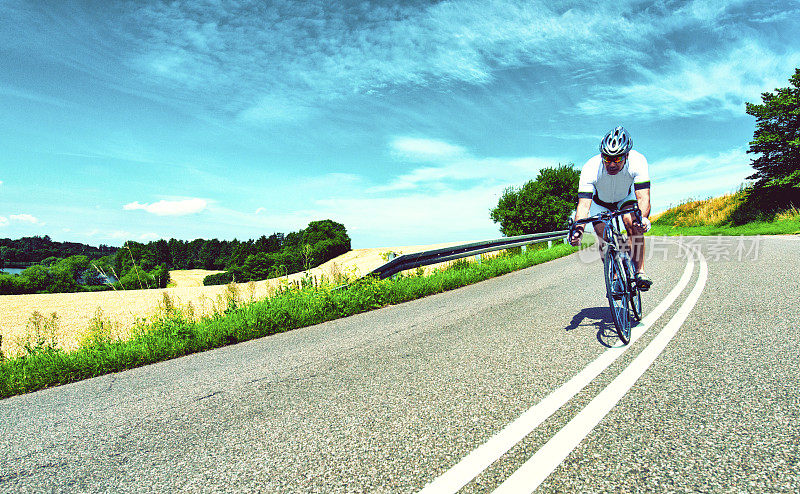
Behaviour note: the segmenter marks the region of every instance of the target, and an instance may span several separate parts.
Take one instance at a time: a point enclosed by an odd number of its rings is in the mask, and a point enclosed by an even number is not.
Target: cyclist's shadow
[[[570,331],[576,329],[580,326],[584,326],[593,325],[597,330],[597,338],[600,343],[607,347],[612,347],[618,342],[618,338],[610,311],[607,305],[602,307],[597,307],[585,308],[575,315],[565,330]],[[589,322],[585,322],[588,318]]]

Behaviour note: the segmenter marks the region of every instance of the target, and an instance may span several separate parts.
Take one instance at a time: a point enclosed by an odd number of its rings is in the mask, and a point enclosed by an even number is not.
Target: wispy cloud
[[[399,3],[385,7],[366,2],[353,4],[311,0],[301,3],[278,0],[269,4],[242,2],[198,8],[195,1],[143,4],[130,13],[130,46],[135,51],[130,63],[153,82],[175,86],[197,93],[216,96],[226,110],[238,113],[244,120],[294,120],[318,108],[327,101],[405,86],[444,88],[453,82],[483,85],[494,80],[498,69],[529,66],[533,64],[565,68],[590,65],[599,71],[626,61],[643,60],[641,48],[653,29],[639,18],[624,15],[631,9],[627,2],[616,2],[601,10],[576,2],[566,6],[537,2],[459,0],[424,6]]]
[[[506,69],[538,67],[559,70],[562,81],[581,81],[591,87],[621,82],[631,67],[640,70],[637,79],[627,81],[633,109],[647,112],[665,100],[676,99],[684,111],[697,112],[711,99],[728,108],[739,103],[726,103],[726,99],[748,97],[760,80],[749,82],[740,74],[759,74],[763,65],[723,68],[687,86],[681,76],[703,74],[696,69],[715,64],[718,47],[741,44],[743,40],[762,37],[754,34],[748,24],[791,22],[786,4],[756,4],[742,0],[693,0],[676,7],[670,2],[643,3],[636,0],[623,0],[598,7],[584,0],[557,2],[505,0],[453,0],[449,2],[377,4],[373,2],[331,2],[324,0],[258,2],[254,0],[231,2],[180,0],[168,2],[123,3],[121,14],[108,17],[82,33],[105,51],[87,55],[96,58],[112,55],[129,71],[115,76],[117,84],[146,97],[184,103],[184,107],[216,115],[222,112],[248,122],[292,123],[324,110],[328,103],[361,94],[388,93],[411,86],[448,91],[456,84],[485,85],[495,82]],[[647,87],[657,88],[665,51],[699,54],[701,61],[694,67],[673,53],[665,75],[675,75],[662,92],[655,93],[656,104],[646,105]],[[731,73],[745,91],[731,90],[718,97],[706,94],[703,83]],[[580,111],[596,114],[612,106],[598,91],[581,104]],[[39,20],[23,6],[12,10],[17,25],[27,25]],[[41,97],[18,89],[5,88],[14,95],[29,98]],[[700,90],[697,96],[684,101],[681,90]],[[766,73],[786,75],[784,63]]]
[[[715,53],[704,56],[690,56],[675,52],[668,53],[668,62],[657,70],[638,67],[638,81],[621,87],[616,85],[600,86],[591,91],[591,96],[577,105],[577,111],[586,114],[609,114],[666,117],[705,115],[722,119],[732,114],[745,114],[745,102],[760,102],[760,94],[766,90],[786,84],[788,77],[796,66],[800,65],[800,53],[796,51],[778,53],[753,40],[748,40],[730,48],[721,56]]]
[[[662,210],[691,198],[698,199],[716,196],[736,190],[753,171],[748,155],[743,147],[711,155],[698,155],[674,157],[655,162],[650,165],[650,173],[653,186],[651,191],[654,210]]]
[[[27,101],[46,104],[72,110],[80,109],[80,106],[69,102],[63,99],[57,98],[31,91],[26,89],[22,89],[6,86],[0,86],[0,96],[22,99]]]
[[[463,183],[471,181],[479,181],[489,185],[508,184],[526,181],[535,177],[539,170],[547,166],[553,166],[566,161],[555,158],[539,157],[505,158],[489,157],[476,157],[465,148],[438,140],[419,138],[399,138],[392,141],[391,147],[398,159],[407,158],[427,163],[397,176],[391,182],[368,188],[369,193],[383,193],[395,191],[416,191],[420,189],[445,190],[456,188],[463,188]],[[459,181],[462,186],[456,186]]]
[[[206,200],[198,198],[190,198],[192,199],[177,200],[173,201],[163,200],[150,204],[142,204],[137,201],[123,205],[123,210],[142,210],[160,216],[176,216],[192,214],[205,210],[208,204]]]
[[[1,216],[0,217],[0,227],[3,227],[8,225],[9,224],[9,220],[7,217]]]

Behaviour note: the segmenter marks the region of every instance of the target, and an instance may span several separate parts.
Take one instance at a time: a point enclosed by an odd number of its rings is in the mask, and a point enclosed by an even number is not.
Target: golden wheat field
[[[37,313],[49,320],[55,313],[56,323],[54,331],[58,347],[68,351],[79,347],[95,317],[111,322],[113,337],[124,339],[130,335],[130,331],[137,320],[147,320],[165,309],[165,304],[172,304],[198,317],[212,314],[216,310],[223,311],[226,306],[225,292],[230,289],[224,285],[202,286],[203,277],[218,271],[189,270],[170,272],[173,287],[161,289],[49,294],[11,295],[0,296],[0,319],[2,339],[2,351],[7,355],[17,355],[35,328],[30,322],[33,314]],[[433,245],[362,249],[353,250],[307,272],[318,281],[323,277],[329,280],[344,277],[351,279],[362,276],[385,263],[385,256],[389,251],[400,255],[459,244],[463,241]],[[289,276],[256,282],[235,284],[235,291],[241,302],[260,300],[270,295],[282,284],[297,282],[307,273],[296,273]],[[429,272],[439,266],[433,265],[425,268]]]

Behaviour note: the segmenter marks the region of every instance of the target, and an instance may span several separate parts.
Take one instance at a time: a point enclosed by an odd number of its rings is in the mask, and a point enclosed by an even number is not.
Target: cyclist
[[[640,290],[647,291],[653,282],[643,272],[644,256],[644,233],[651,227],[648,218],[650,211],[650,182],[647,161],[643,155],[632,149],[633,141],[630,134],[621,125],[606,134],[599,147],[600,153],[587,161],[581,170],[575,221],[610,210],[618,210],[637,202],[642,214],[641,222],[636,221],[632,213],[624,215],[623,220],[628,233],[631,256],[635,266],[637,284]],[[573,237],[569,238],[572,245],[580,245],[584,225],[575,226]],[[593,223],[598,238],[599,248],[603,248],[603,235],[605,227],[604,223]]]

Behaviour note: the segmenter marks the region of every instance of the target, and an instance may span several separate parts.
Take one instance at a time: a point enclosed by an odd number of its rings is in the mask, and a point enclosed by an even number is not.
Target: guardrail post
[[[548,249],[552,248],[553,243],[552,240],[548,240]]]
[[[525,245],[521,246],[521,253],[524,254],[526,253],[528,245]]]
[[[387,260],[390,261],[396,258],[397,256],[398,255],[394,252],[389,252],[387,256]],[[392,281],[393,280],[396,280],[399,274],[400,273],[397,273],[391,276]]]
[[[477,264],[480,265],[481,265],[482,259],[482,254],[479,254],[475,256]]]
[[[569,243],[568,238],[565,237],[563,240],[563,243],[566,245],[570,244]]]

